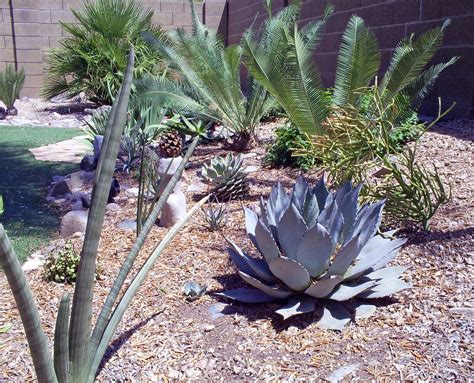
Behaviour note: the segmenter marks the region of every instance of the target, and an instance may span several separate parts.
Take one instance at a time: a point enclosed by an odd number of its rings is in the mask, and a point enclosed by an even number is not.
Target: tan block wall
[[[5,68],[6,63],[12,63],[16,61],[19,68],[23,67],[26,74],[25,85],[21,96],[37,97],[42,86],[46,60],[49,49],[58,45],[64,34],[60,25],[60,21],[69,22],[75,22],[71,7],[79,9],[83,0],[12,0],[12,10],[8,0],[0,0],[0,72]],[[191,26],[191,9],[186,0],[165,1],[159,0],[135,0],[156,11],[154,21],[167,29],[182,27],[189,30]],[[197,12],[205,24],[218,30],[225,38],[227,34],[227,9],[226,0],[207,0],[206,3],[196,3]],[[11,16],[13,12],[13,22]]]
[[[442,97],[443,106],[447,107],[453,102],[458,103],[448,117],[474,118],[474,0],[303,0],[301,19],[305,22],[320,18],[323,14],[326,3],[333,3],[336,10],[328,22],[325,34],[315,57],[323,80],[327,86],[333,86],[338,51],[342,34],[352,14],[356,14],[364,19],[376,35],[383,53],[382,74],[386,68],[394,48],[401,39],[413,33],[419,34],[436,25],[440,25],[448,18],[452,19],[452,24],[448,27],[442,48],[434,59],[434,63],[447,61],[454,56],[461,56],[460,60],[442,74],[423,106],[421,112],[433,116],[437,111],[437,98]],[[257,27],[266,16],[264,0],[229,0],[228,9],[228,43],[238,43],[244,31],[254,23]],[[274,12],[280,10],[292,0],[274,0]]]

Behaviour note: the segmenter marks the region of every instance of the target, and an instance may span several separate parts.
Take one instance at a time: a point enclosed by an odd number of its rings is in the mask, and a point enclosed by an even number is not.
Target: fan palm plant
[[[273,104],[265,89],[253,79],[249,77],[248,86],[248,94],[245,94],[240,78],[242,47],[234,45],[227,48],[218,33],[210,29],[201,23],[191,2],[193,22],[193,31],[190,35],[180,28],[169,34],[171,44],[152,37],[148,40],[164,58],[170,67],[177,71],[178,77],[178,82],[172,82],[162,78],[148,78],[138,83],[137,88],[144,99],[158,99],[177,109],[199,114],[212,119],[221,123],[234,135],[233,145],[236,150],[246,150],[255,135],[255,130],[262,117],[266,114]]]
[[[134,69],[134,77],[139,78],[146,74],[158,74],[163,72],[164,68],[159,56],[156,52],[149,48],[141,36],[141,32],[145,30],[157,37],[163,38],[163,32],[161,28],[154,25],[152,19],[154,12],[144,8],[136,2],[131,0],[90,0],[85,2],[81,10],[71,10],[78,22],[74,23],[61,22],[61,27],[69,35],[60,42],[60,47],[51,50],[48,59],[49,66],[45,84],[42,95],[49,98],[64,93],[71,97],[83,92],[95,101],[100,103],[111,104],[122,82],[127,62],[127,58],[130,46],[134,46],[136,57],[136,65]]]
[[[364,95],[369,91],[369,87],[374,86],[379,94],[384,106],[393,105],[389,110],[391,121],[396,122],[411,116],[413,112],[421,103],[441,72],[456,61],[456,56],[445,63],[434,65],[425,70],[426,66],[441,46],[445,28],[450,24],[449,20],[442,25],[426,32],[416,39],[413,35],[401,41],[396,48],[388,69],[380,82],[376,81],[376,76],[380,66],[380,52],[376,38],[360,17],[354,15],[350,19],[343,35],[338,57],[333,103],[339,107],[353,106],[357,112],[370,114],[375,105],[364,103]],[[246,33],[244,40],[244,53],[246,65],[249,71],[283,106],[292,122],[305,133],[321,135],[324,131],[321,123],[327,116],[329,106],[325,101],[318,69],[312,58],[326,21],[332,11],[332,7],[327,8],[322,19],[308,24],[299,29],[296,23],[288,14],[299,15],[300,3],[295,3],[267,22],[266,30],[271,31],[260,38],[250,30]]]

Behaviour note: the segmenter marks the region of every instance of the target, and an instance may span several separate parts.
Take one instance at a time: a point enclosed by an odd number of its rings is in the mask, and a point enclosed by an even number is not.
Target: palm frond
[[[351,105],[357,108],[360,104],[363,89],[367,87],[374,78],[380,66],[381,55],[375,35],[367,28],[363,20],[357,16],[352,16],[343,35],[338,57],[335,85],[334,98],[335,105],[342,106]]]
[[[413,41],[413,36],[405,40],[398,46],[394,56],[381,84],[380,93],[385,101],[389,99],[401,91],[414,80],[416,79],[441,46],[445,28],[450,24],[450,20],[446,20],[442,26],[431,29],[420,36],[417,40]]]

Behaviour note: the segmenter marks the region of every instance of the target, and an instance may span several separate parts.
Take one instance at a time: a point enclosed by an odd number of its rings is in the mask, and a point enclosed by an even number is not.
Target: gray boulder
[[[94,171],[96,167],[96,164],[94,160],[94,156],[92,155],[85,155],[81,161],[80,165],[80,169],[83,171],[90,172]]]
[[[93,145],[93,149],[94,153],[93,157],[95,164],[97,164],[99,159],[102,146],[104,137],[101,135],[96,135],[94,139]]]
[[[64,215],[61,221],[60,230],[62,237],[69,237],[78,232],[85,233],[87,225],[88,215],[88,211],[78,210],[74,210],[76,211],[71,211]]]

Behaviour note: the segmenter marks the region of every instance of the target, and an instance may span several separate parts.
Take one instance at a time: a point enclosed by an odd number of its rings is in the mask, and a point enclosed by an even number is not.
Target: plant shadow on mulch
[[[449,231],[428,231],[430,232],[422,231],[403,231],[400,233],[406,234],[408,238],[407,244],[421,244],[439,240],[444,241],[454,240],[465,237],[474,235],[474,227],[470,227],[464,229]]]
[[[152,315],[136,324],[132,327],[118,336],[112,343],[110,343],[100,364],[96,374],[96,378],[100,374],[102,370],[110,360],[118,351],[129,339],[132,335],[138,331],[151,321],[157,317],[161,312],[157,312]]]
[[[461,129],[454,127],[449,126],[449,122],[442,122],[432,127],[429,131],[443,135],[451,136],[461,140],[468,141],[474,141],[474,136],[471,129],[467,129],[464,127]]]
[[[286,330],[290,327],[296,327],[301,330],[306,328],[312,324],[317,322],[321,317],[323,312],[323,305],[317,305],[315,309],[312,313],[302,314],[295,316],[285,320],[273,311],[271,306],[277,307],[279,303],[249,304],[227,301],[228,306],[221,311],[222,314],[227,315],[239,314],[245,316],[250,322],[265,319],[270,320],[272,326],[275,332],[279,333]],[[214,277],[223,287],[220,291],[208,291],[209,295],[215,298],[219,301],[223,301],[215,294],[228,290],[242,286],[240,275],[236,274],[227,274]],[[398,303],[397,299],[393,297],[385,297],[387,298],[373,299],[369,302],[377,307],[383,307]],[[354,321],[354,317],[351,319]]]

